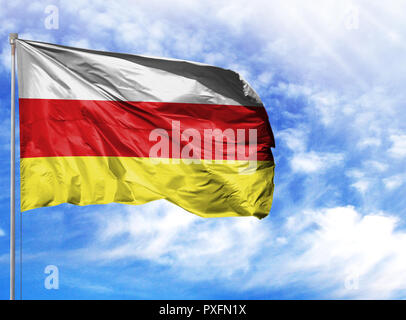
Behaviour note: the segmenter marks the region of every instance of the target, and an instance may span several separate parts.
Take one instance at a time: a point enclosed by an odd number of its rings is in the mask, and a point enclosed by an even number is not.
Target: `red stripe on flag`
[[[149,139],[152,130],[159,128],[167,130],[171,139],[172,121],[179,121],[181,133],[190,127],[200,132],[203,145],[203,135],[205,129],[235,130],[246,129],[246,147],[248,151],[248,129],[257,129],[257,160],[272,160],[272,154],[270,148],[274,146],[274,140],[265,107],[257,107],[222,105],[175,103],[84,100],[32,99],[20,99],[20,132],[21,158],[38,157],[81,156],[111,156],[134,157],[148,157],[151,147],[158,142]],[[187,141],[181,141],[181,147],[187,145]],[[226,148],[224,142],[224,159],[226,159]],[[178,157],[172,154],[172,148],[169,156]]]

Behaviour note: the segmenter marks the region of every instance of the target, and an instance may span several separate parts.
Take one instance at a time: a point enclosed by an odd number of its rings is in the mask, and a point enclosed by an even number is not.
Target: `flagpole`
[[[11,160],[10,169],[10,300],[15,300],[15,44],[18,37],[18,33],[9,33],[9,42],[11,46],[11,155],[10,162]]]

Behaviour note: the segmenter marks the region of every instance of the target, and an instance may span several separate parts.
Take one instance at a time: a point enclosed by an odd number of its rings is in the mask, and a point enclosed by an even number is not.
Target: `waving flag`
[[[273,135],[264,106],[255,91],[236,72],[194,62],[88,50],[17,39],[20,124],[21,184],[21,211],[64,203],[80,205],[112,203],[140,204],[159,199],[166,199],[193,213],[203,217],[248,216],[265,217],[271,209],[273,190],[274,163],[270,147],[274,147]]]

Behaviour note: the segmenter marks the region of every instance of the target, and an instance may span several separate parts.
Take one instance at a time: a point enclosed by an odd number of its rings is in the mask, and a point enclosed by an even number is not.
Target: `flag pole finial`
[[[10,33],[9,36],[10,44],[15,44],[15,40],[18,39],[18,33]]]

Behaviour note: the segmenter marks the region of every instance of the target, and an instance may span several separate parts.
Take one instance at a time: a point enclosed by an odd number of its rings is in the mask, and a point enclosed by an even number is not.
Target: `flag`
[[[236,72],[204,64],[180,60],[89,50],[17,39],[20,132],[21,211],[67,203],[80,205],[120,203],[137,205],[160,199],[165,199],[201,217],[254,216],[261,218],[267,216],[271,208],[273,192],[274,162],[271,150],[274,145],[274,139],[265,108],[253,88]]]

